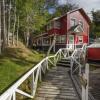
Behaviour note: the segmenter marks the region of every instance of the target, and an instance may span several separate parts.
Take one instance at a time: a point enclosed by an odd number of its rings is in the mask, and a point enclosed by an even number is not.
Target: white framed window
[[[70,23],[71,26],[75,26],[76,24],[76,19],[75,18],[71,18]]]
[[[60,37],[61,38],[60,36],[56,36],[56,43],[60,43],[60,39],[61,41]]]
[[[79,25],[83,28],[83,21],[79,21]]]
[[[60,28],[60,20],[58,19],[59,20],[55,20],[55,28]]]
[[[60,35],[62,36],[57,36],[56,39],[56,43],[65,43],[66,39],[66,36],[64,35]]]
[[[79,43],[83,43],[83,36],[79,36]]]
[[[43,38],[43,43],[44,45],[48,45],[51,44],[51,39],[46,37]]]
[[[37,45],[41,45],[41,37],[38,37],[37,40]]]
[[[65,43],[66,37],[65,35],[61,35],[61,43]]]

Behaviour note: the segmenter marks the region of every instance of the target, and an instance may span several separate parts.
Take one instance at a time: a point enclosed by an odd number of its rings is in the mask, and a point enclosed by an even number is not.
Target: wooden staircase
[[[57,67],[58,66],[70,67],[70,57],[65,57],[67,58],[63,58],[57,63]]]

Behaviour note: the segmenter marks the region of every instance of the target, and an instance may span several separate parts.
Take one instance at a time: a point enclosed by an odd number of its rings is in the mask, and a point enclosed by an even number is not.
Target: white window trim
[[[80,26],[80,21],[83,22],[83,30],[84,28],[84,21],[80,20],[79,19],[79,24]]]
[[[60,42],[55,42],[58,43],[66,43],[66,35],[58,35],[60,38]],[[65,42],[61,42],[61,36],[65,36]]]
[[[40,40],[40,44],[38,44],[38,39],[42,37],[38,37],[37,40],[37,45],[41,45],[41,41]]]
[[[51,37],[50,39],[50,44],[44,44],[43,42],[43,45],[50,45],[51,43]],[[46,38],[50,38],[48,37],[43,37],[43,39]]]
[[[71,17],[70,20],[70,25],[72,28],[71,23],[71,19],[75,19],[75,26],[76,24],[76,18]]]
[[[61,43],[66,43],[66,35],[62,35],[60,36],[65,36],[65,42],[61,42],[61,37],[60,40]]]
[[[78,41],[79,43],[83,43],[83,36],[79,36],[78,38],[79,39],[79,37],[82,37],[82,42],[79,42],[79,40]]]

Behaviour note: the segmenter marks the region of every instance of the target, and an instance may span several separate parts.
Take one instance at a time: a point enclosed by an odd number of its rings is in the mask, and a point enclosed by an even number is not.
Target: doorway
[[[69,49],[74,50],[74,35],[69,35],[68,40],[68,45]]]

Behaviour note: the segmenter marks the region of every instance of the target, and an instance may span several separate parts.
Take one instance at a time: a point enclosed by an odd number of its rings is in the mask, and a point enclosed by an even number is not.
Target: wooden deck
[[[38,87],[37,93],[35,99],[36,100],[77,100],[77,98],[71,82],[70,77],[68,73],[69,69],[68,67],[59,67],[61,66],[54,68],[48,71],[47,72],[44,77],[44,79],[42,83],[42,87],[41,85],[39,89]]]

